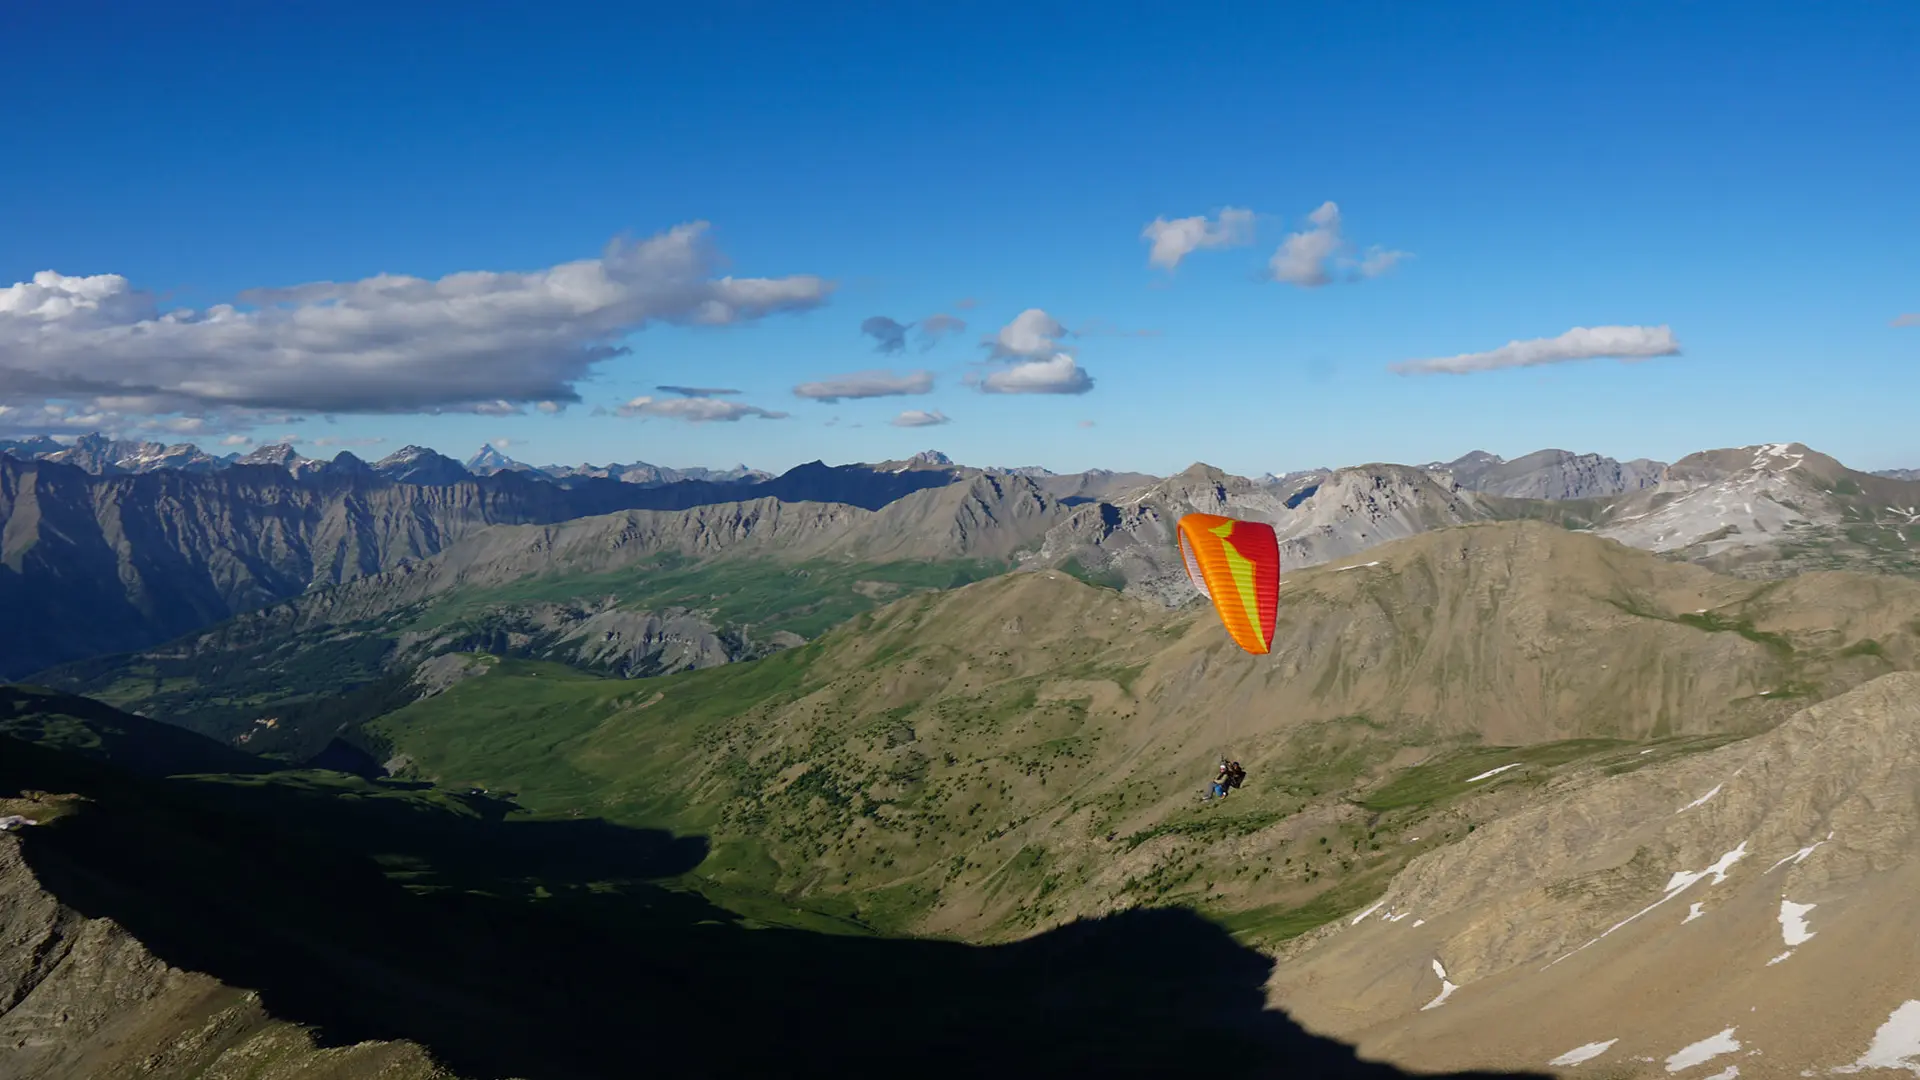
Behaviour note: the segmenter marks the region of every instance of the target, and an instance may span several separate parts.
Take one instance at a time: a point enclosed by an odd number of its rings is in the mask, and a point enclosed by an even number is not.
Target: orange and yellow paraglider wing
[[[1230,635],[1247,653],[1264,654],[1270,652],[1277,610],[1277,592],[1280,569],[1277,538],[1271,526],[1208,514],[1189,514],[1180,519],[1179,532],[1182,557],[1194,582],[1211,601]]]

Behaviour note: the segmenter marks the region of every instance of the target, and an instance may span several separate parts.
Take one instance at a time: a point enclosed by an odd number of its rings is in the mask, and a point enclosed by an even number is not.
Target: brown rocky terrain
[[[1376,905],[1298,942],[1273,982],[1274,995],[1315,1028],[1357,1039],[1363,1052],[1425,1067],[1548,1066],[1567,1076],[1771,1077],[1920,1072],[1920,922],[1912,903],[1920,870],[1920,674],[1896,671],[1805,709],[1783,724],[1752,739],[1619,775],[1592,769],[1555,778],[1528,804],[1487,823],[1456,845],[1421,856],[1396,877]]]

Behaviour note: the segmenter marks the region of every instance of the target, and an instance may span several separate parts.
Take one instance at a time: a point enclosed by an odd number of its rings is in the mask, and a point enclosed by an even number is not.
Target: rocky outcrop
[[[1379,544],[1433,530],[1490,518],[1494,515],[1469,493],[1417,469],[1399,465],[1376,464],[1338,470],[1324,479],[1275,525],[1281,544],[1282,567],[1308,567],[1351,555]]]

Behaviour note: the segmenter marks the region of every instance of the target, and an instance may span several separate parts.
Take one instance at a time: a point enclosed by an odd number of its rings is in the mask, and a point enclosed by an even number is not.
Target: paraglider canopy
[[[1277,536],[1270,525],[1215,515],[1196,513],[1183,516],[1178,523],[1179,546],[1191,581],[1211,601],[1230,635],[1243,650],[1256,655],[1270,653],[1276,616],[1280,566]]]

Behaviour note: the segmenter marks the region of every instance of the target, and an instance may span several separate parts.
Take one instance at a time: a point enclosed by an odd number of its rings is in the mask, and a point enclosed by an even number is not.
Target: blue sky
[[[71,431],[90,423],[206,444],[298,434],[304,453],[378,456],[411,441],[463,456],[492,438],[526,461],[786,466],[895,457],[936,446],[969,463],[1174,471],[1200,459],[1240,473],[1553,447],[1668,460],[1700,448],[1797,439],[1864,469],[1920,464],[1920,427],[1900,401],[1920,401],[1920,326],[1892,325],[1920,308],[1919,8],[1911,4],[1448,4],[1088,6],[706,3],[694,9],[540,4],[117,5],[110,15],[36,4],[11,12],[0,50],[17,102],[0,142],[0,286],[60,274],[0,295],[0,429]],[[455,303],[372,285],[262,296],[249,290],[474,272],[527,275],[601,255],[610,239],[665,236],[627,262],[608,306],[580,315],[572,292],[507,278]],[[1071,332],[1055,341],[1092,385],[1080,393],[985,393],[978,381],[1051,360],[1053,346],[993,360],[983,342],[1033,308]],[[1399,374],[1391,366],[1558,336],[1608,326],[1595,347],[1679,348],[1632,364],[1605,357],[1449,374]],[[1148,222],[1218,215],[1227,207],[1254,211],[1248,242],[1191,250],[1173,270],[1149,264]],[[1277,279],[1269,261],[1329,201],[1340,218],[1330,284]],[[931,392],[824,403],[795,396],[795,386],[878,369],[932,373]],[[967,323],[929,349],[879,352],[863,320],[922,321],[938,313]],[[738,390],[706,401],[788,414],[690,423],[659,385]],[[471,391],[507,398],[520,415],[475,413]],[[894,427],[905,409],[945,415],[940,426]],[[1400,259],[1371,278],[1357,264],[1396,251]],[[581,399],[543,412],[558,387]],[[588,362],[609,341],[628,351]]]

